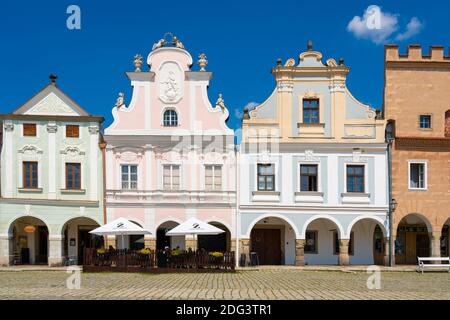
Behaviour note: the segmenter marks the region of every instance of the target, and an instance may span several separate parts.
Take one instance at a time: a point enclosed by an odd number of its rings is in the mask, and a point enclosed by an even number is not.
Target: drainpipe
[[[107,222],[106,200],[106,145],[107,145],[103,137],[101,137],[101,140],[99,144],[101,150],[102,156],[102,171],[103,179],[102,177],[103,193],[103,221],[105,225]],[[105,244],[106,246],[106,241]]]
[[[388,204],[389,212],[389,266],[393,267],[394,266],[393,247],[393,241],[392,237],[393,233],[393,212],[391,202],[392,204],[392,140],[388,140],[388,147],[387,151],[388,155],[388,186],[389,194],[388,198],[389,202]]]
[[[239,232],[240,228],[240,224],[239,199],[240,184],[239,179],[239,173],[240,165],[239,167],[240,160],[240,156],[239,147],[237,144],[234,148],[235,154],[235,160],[236,162],[235,167],[235,171],[236,197],[235,195],[236,203],[236,220],[235,224],[236,226],[235,230],[236,234],[235,238],[236,244],[236,259],[235,264],[236,262],[236,267],[239,267],[239,238],[240,234]]]

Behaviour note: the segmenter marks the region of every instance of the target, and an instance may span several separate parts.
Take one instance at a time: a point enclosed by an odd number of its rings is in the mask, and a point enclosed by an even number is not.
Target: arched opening
[[[10,248],[10,253],[13,257],[13,265],[24,264],[48,264],[49,240],[49,232],[45,223],[41,220],[34,217],[28,216],[26,217],[20,217],[13,222],[10,227],[10,232],[13,236],[12,245]]]
[[[178,125],[178,115],[175,109],[168,109],[164,111],[163,118],[163,126],[169,127]]]
[[[135,235],[129,235],[123,236],[123,240],[121,236],[116,236],[116,248],[120,249],[124,249],[139,250],[144,248],[145,246],[145,235],[143,234],[139,234]],[[129,221],[142,228],[144,227],[139,223],[135,221],[129,219]]]
[[[257,254],[260,265],[295,265],[295,249],[296,237],[295,232],[290,224],[281,218],[275,217],[268,217],[260,220],[253,226],[250,235],[250,252],[254,252]]]
[[[432,256],[430,248],[431,244],[430,233],[432,232],[430,223],[423,216],[416,214],[409,214],[402,219],[399,223],[395,242],[395,258],[396,264],[417,264],[417,256],[426,257]]]
[[[166,233],[178,225],[179,223],[172,221],[166,221],[160,225],[157,229],[156,234],[156,250],[164,250],[167,246],[171,249],[179,248],[183,250],[185,249],[185,236],[166,236]]]
[[[379,221],[369,218],[359,219],[356,223],[354,223],[351,229],[351,249],[349,246],[349,258],[350,264],[359,265],[383,265],[387,262],[385,260],[387,256],[386,247],[387,244],[385,240],[386,234],[386,229]]]
[[[100,225],[92,219],[85,217],[78,217],[69,220],[64,225],[62,229],[63,240],[62,255],[64,260],[70,264],[76,264],[80,265],[83,263],[84,251],[88,248],[94,248],[96,249],[104,247],[104,237],[88,233]]]
[[[226,232],[216,235],[198,235],[198,249],[203,249],[209,252],[214,252],[216,251],[221,252],[225,252],[230,251],[231,245],[231,234],[227,227],[220,223],[216,222],[210,222],[209,224],[213,225],[220,229]]]
[[[441,257],[448,257],[450,254],[449,255],[450,240],[449,236],[450,222],[450,217],[444,224],[441,231],[440,245],[440,249]]]
[[[339,263],[339,240],[341,237],[341,231],[338,225],[330,219],[324,218],[318,218],[309,223],[306,228],[305,237],[304,255],[305,265],[334,265]],[[349,248],[349,254],[352,253],[353,246],[352,239],[350,239]]]

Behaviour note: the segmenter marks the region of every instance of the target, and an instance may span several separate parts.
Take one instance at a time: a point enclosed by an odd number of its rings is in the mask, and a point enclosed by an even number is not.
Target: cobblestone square
[[[370,275],[364,272],[289,270],[272,270],[238,271],[234,274],[228,273],[139,274],[113,273],[81,273],[81,289],[67,289],[66,280],[71,275],[63,271],[0,271],[0,299],[164,299],[217,299],[293,299],[297,300],[314,299],[450,299],[450,274],[446,272],[429,272],[422,275],[415,272],[381,272],[381,289],[368,289],[366,283]]]

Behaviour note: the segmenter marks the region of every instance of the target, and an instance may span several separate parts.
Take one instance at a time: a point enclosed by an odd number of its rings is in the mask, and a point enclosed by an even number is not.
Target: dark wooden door
[[[430,242],[428,234],[417,234],[416,239],[416,257],[426,257],[430,257]],[[415,263],[416,261],[417,263],[417,258],[416,259]]]
[[[48,230],[46,226],[38,226],[38,243],[36,257],[36,263],[41,264],[46,264],[48,261]]]
[[[251,251],[258,253],[259,263],[261,265],[281,265],[281,229],[253,229],[251,235]]]

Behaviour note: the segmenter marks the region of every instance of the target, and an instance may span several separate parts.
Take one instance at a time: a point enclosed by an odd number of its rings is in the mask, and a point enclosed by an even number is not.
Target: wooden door
[[[253,229],[251,235],[251,251],[258,253],[259,263],[261,265],[281,265],[281,229]]]
[[[416,244],[416,233],[414,232],[406,232],[406,243],[405,247],[406,251],[405,263],[408,264],[415,264],[417,263]]]
[[[374,260],[374,264],[377,265],[383,265],[384,263],[384,242],[383,235],[382,231],[378,225],[377,225],[374,232],[373,244],[374,244],[373,250]]]

